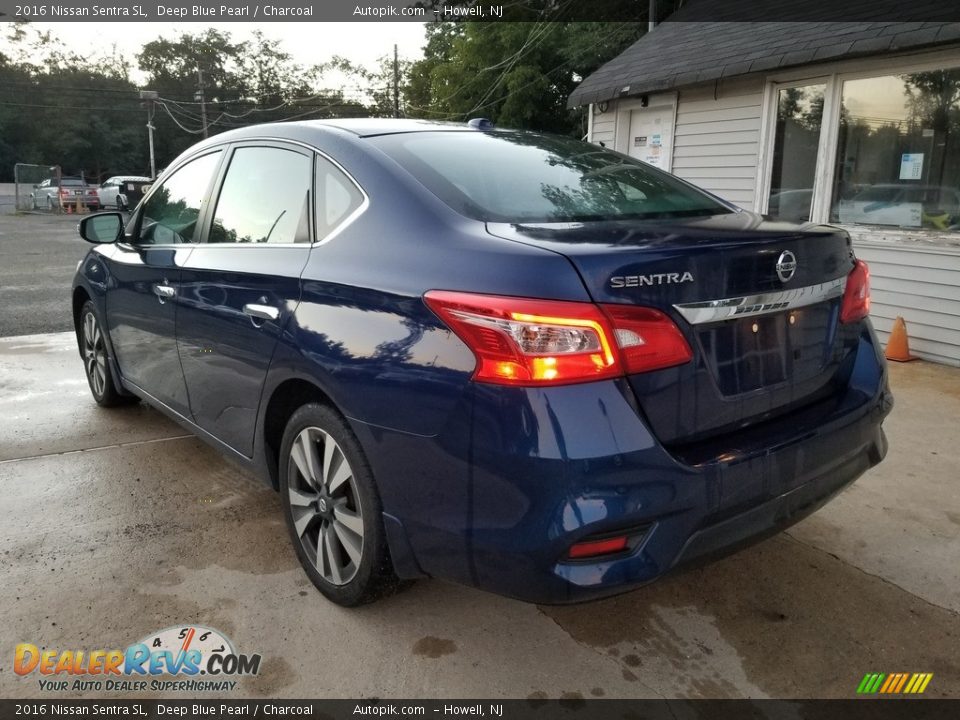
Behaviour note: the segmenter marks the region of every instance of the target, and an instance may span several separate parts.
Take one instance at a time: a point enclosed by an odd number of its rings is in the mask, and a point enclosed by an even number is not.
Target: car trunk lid
[[[857,332],[838,323],[845,280],[855,263],[848,235],[837,228],[765,222],[753,213],[742,212],[676,221],[621,221],[530,225],[488,224],[490,234],[560,252],[576,267],[594,301],[656,308],[672,317],[694,350],[694,360],[681,366],[629,376],[629,381],[657,437],[665,444],[683,444],[735,430],[825,398],[845,383],[849,367],[844,361],[856,344]]]

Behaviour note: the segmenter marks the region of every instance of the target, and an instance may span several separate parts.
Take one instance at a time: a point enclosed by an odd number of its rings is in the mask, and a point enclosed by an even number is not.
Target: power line
[[[45,109],[53,109],[62,110],[64,109],[111,112],[117,111],[124,112],[142,112],[142,108],[102,107],[59,105],[36,104],[28,103],[16,103],[0,101],[0,105],[6,106]]]

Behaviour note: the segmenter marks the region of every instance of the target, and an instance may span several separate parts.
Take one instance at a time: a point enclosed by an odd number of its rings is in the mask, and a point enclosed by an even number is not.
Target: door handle
[[[243,313],[254,319],[276,321],[279,317],[280,313],[279,309],[273,306],[260,304],[245,304],[243,307]]]
[[[175,291],[174,287],[164,284],[160,285],[156,283],[153,287],[153,290],[162,305],[166,299],[172,299],[175,295]]]

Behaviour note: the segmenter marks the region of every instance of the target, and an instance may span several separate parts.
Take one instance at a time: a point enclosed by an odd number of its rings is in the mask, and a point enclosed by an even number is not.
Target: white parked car
[[[132,200],[134,205],[142,197],[145,185],[151,183],[151,179],[144,176],[114,176],[106,180],[97,190],[98,195],[101,206],[105,208],[112,207],[119,209],[128,209]]]

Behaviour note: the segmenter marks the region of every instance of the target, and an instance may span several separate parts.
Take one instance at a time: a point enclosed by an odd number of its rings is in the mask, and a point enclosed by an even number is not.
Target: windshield
[[[726,205],[670,175],[624,155],[570,138],[517,132],[454,132],[399,133],[370,139],[454,210],[473,218],[491,222],[572,222],[576,221],[684,217],[732,212]]]

